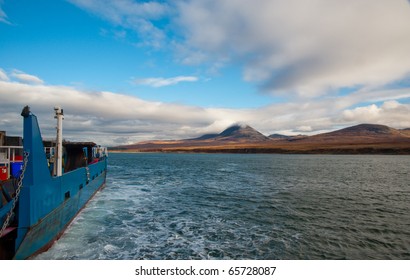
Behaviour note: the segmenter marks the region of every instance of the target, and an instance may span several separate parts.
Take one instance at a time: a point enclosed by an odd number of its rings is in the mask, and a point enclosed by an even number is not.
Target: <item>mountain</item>
[[[273,134],[269,135],[269,138],[276,141],[284,140],[289,141],[296,141],[307,138],[310,136],[300,134],[298,135],[290,136],[279,134]]]
[[[392,137],[410,136],[410,128],[398,130],[384,125],[370,124],[360,124],[355,126],[349,127],[331,132],[314,135],[309,137],[305,135],[289,136],[278,134],[273,134],[268,137],[274,139],[285,139],[289,140],[294,139],[304,139],[313,140],[321,138],[338,138],[340,139],[344,137],[364,137],[368,138],[370,137],[379,138],[383,136]]]
[[[331,142],[348,143],[370,143],[402,141],[406,141],[410,140],[406,135],[399,130],[384,125],[370,124],[362,124],[350,127],[331,132],[315,135],[308,138],[307,141]]]
[[[207,134],[203,135],[197,138],[189,139],[187,140],[205,140],[212,139],[220,135],[218,134]]]
[[[269,138],[274,139],[287,139],[291,137],[291,136],[284,135],[280,134],[272,134],[268,136]]]
[[[116,147],[112,147],[111,150],[128,150],[151,151],[160,151],[176,149],[204,147],[233,145],[237,144],[244,145],[269,141],[270,139],[258,131],[247,125],[240,125],[236,124],[229,127],[220,133],[218,134],[206,134],[197,138],[178,140],[147,141],[134,144]]]
[[[234,125],[229,127],[220,133],[206,139],[210,140],[211,139],[215,141],[220,141],[243,142],[261,142],[269,140],[269,138],[248,125]],[[199,138],[203,138],[203,136]]]
[[[405,128],[407,129],[403,129],[399,130],[402,134],[410,137],[410,128]]]
[[[384,125],[368,124],[361,124],[356,126],[348,127],[343,129],[328,133],[322,135],[337,136],[366,136],[387,135],[397,135],[398,131],[397,130]]]
[[[382,125],[370,124],[361,124],[335,131],[311,136],[302,135],[294,136],[288,136],[277,134],[273,134],[268,137],[247,125],[233,125],[218,134],[206,134],[197,138],[181,140],[149,141],[142,142],[131,145],[115,147],[111,150],[123,151],[158,152],[212,152],[235,153],[295,153],[358,154],[410,154],[410,129],[403,129],[399,130]]]

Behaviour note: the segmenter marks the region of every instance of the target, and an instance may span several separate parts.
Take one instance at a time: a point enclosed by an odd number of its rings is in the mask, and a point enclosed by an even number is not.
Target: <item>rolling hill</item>
[[[187,139],[193,141],[198,140],[208,140],[217,141],[240,142],[261,142],[269,140],[269,138],[248,125],[234,125],[229,127],[220,133],[218,134],[209,134],[199,137],[200,138]]]
[[[115,151],[138,152],[214,152],[237,153],[296,153],[359,154],[410,154],[410,129],[405,129],[399,130],[384,125],[368,124],[361,124],[354,126],[345,128],[331,132],[319,134],[311,136],[300,135],[296,136],[290,136],[274,134],[267,137],[253,128],[247,125],[234,125],[217,134],[207,134],[197,138],[180,140],[152,141],[138,143],[129,145],[110,148]]]
[[[368,143],[393,142],[410,141],[409,135],[407,135],[401,131],[384,125],[368,124],[361,124],[355,126],[349,127],[332,132],[315,135],[304,139],[307,142],[322,142],[354,143]]]

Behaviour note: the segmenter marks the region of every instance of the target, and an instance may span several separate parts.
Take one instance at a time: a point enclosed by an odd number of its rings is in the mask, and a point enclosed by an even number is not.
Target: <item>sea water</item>
[[[356,155],[321,155],[185,154],[111,154],[109,158],[107,184],[77,217],[64,234],[48,251],[38,256],[37,259],[143,259],[154,260],[177,259],[346,259],[410,259],[410,156]]]

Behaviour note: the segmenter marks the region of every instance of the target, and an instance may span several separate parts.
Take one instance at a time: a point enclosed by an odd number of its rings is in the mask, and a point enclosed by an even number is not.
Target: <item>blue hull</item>
[[[25,259],[48,249],[56,239],[60,237],[69,224],[99,189],[105,184],[107,167],[107,156],[105,150],[91,142],[76,143],[67,142],[64,147],[66,151],[66,161],[64,165],[65,172],[58,176],[53,176],[50,168],[54,162],[50,160],[50,155],[46,154],[36,116],[27,110],[23,110],[24,124],[24,162],[22,186],[14,199],[17,203],[15,209],[11,208],[12,200],[0,208],[1,227],[8,212],[13,211],[13,219],[11,224],[0,238],[0,258]]]
[[[85,168],[78,169],[72,172],[65,174],[68,184],[63,184],[60,186],[56,186],[56,188],[60,187],[64,193],[70,190],[70,198],[66,199],[62,204],[48,214],[37,223],[30,228],[25,236],[13,259],[26,259],[46,250],[59,238],[70,223],[100,188],[104,186],[106,175],[106,161],[103,161],[90,166],[90,176],[96,178],[87,184],[84,178]],[[80,189],[81,184],[83,187]]]

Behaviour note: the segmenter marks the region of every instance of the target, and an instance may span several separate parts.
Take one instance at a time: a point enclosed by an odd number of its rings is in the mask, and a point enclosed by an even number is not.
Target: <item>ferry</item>
[[[43,141],[36,116],[35,116],[27,105],[22,111],[23,123],[23,138],[9,138],[15,141],[7,141],[7,137],[4,132],[0,133],[0,255],[0,259],[28,259],[48,249],[59,238],[70,223],[93,196],[98,191],[105,185],[107,169],[107,149],[92,142],[68,142],[62,140],[62,124],[64,117],[63,110],[59,107],[54,108],[57,121],[57,136],[55,141]]]

